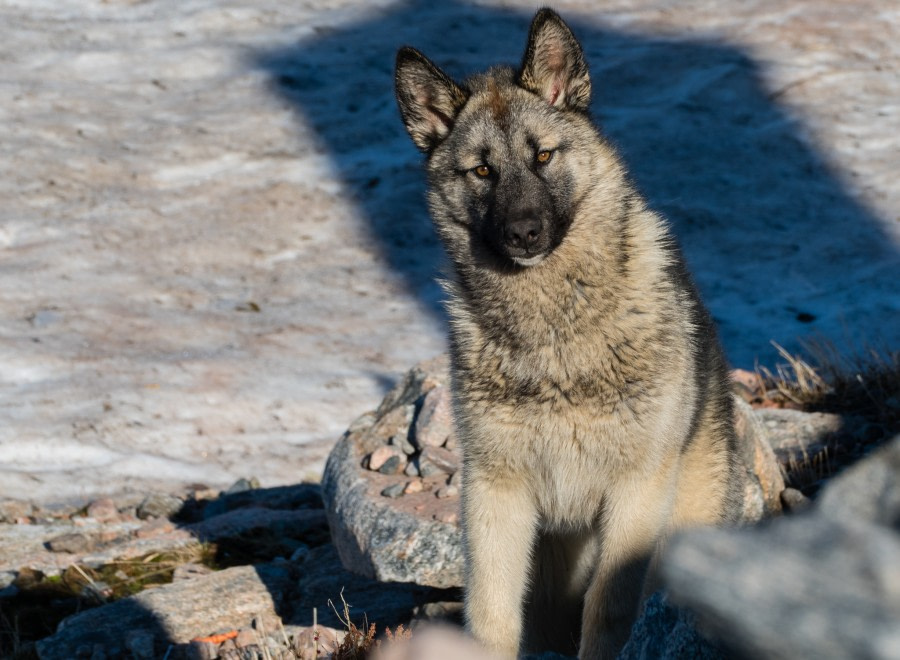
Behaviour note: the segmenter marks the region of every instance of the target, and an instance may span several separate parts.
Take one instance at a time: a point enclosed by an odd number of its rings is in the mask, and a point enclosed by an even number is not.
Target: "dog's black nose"
[[[525,217],[508,222],[505,228],[505,239],[508,246],[514,249],[528,250],[536,245],[541,235],[542,229],[542,225],[539,218],[532,216]]]

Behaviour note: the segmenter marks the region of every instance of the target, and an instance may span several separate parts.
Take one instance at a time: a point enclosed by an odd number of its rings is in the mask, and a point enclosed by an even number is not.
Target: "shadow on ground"
[[[797,336],[824,334],[839,342],[890,337],[895,331],[884,327],[884,309],[869,317],[853,290],[876,278],[870,268],[898,258],[878,220],[850,197],[822,157],[801,141],[796,122],[761,83],[757,63],[729,44],[625,34],[603,28],[600,21],[565,15],[584,46],[591,66],[594,94],[592,112],[605,133],[620,147],[636,181],[653,206],[671,220],[706,299],[716,317],[732,363],[751,369],[756,358],[771,366],[777,356],[770,339],[798,352]],[[497,62],[519,62],[531,14],[470,5],[461,2],[431,3],[418,0],[372,11],[364,22],[338,26],[313,26],[315,35],[291,47],[257,53],[252,63],[270,73],[272,90],[295,108],[298,120],[314,127],[356,199],[388,265],[404,277],[408,290],[433,314],[442,315],[439,288],[432,282],[443,255],[430,226],[424,202],[424,179],[420,161],[402,127],[393,99],[392,68],[398,45],[416,45],[457,80]]]

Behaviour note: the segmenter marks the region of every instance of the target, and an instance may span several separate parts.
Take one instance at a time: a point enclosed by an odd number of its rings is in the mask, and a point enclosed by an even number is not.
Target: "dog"
[[[571,30],[553,10],[541,9],[534,17],[520,68],[498,66],[458,84],[413,47],[398,50],[394,89],[403,121],[415,145],[427,155],[428,207],[450,263],[446,283],[454,415],[463,455],[462,526],[466,556],[465,611],[467,630],[486,647],[504,656],[550,650],[590,659],[615,657],[627,640],[643,596],[653,588],[651,562],[668,535],[680,527],[735,522],[741,511],[736,443],[727,365],[710,316],[702,304],[667,224],[642,200],[611,143],[594,126],[588,114],[591,84],[585,56]]]

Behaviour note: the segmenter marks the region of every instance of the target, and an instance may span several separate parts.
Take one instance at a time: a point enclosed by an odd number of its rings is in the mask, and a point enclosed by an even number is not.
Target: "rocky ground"
[[[86,507],[46,506],[20,499],[0,501],[0,654],[21,658],[177,657],[198,658],[314,657],[318,639],[322,658],[344,642],[350,622],[366,633],[372,621],[379,636],[399,625],[423,634],[422,623],[459,623],[463,557],[458,522],[460,462],[448,401],[446,356],[418,364],[390,391],[378,408],[356,419],[331,451],[323,482],[266,489],[243,479],[224,492],[207,489],[182,493],[94,499]],[[881,445],[855,418],[783,408],[753,382],[749,373],[735,372],[736,427],[742,448],[746,523],[805,510],[830,478],[854,452],[838,450]],[[885,579],[893,579],[896,533],[890,531],[898,471],[895,445],[829,486],[816,501],[843,519],[888,527],[871,537],[883,539],[857,559],[844,541],[821,561],[838,575],[841,564],[863,572],[870,561]],[[692,649],[690,657],[720,657],[719,648],[697,632],[695,619],[658,595],[648,605],[623,658],[688,657],[676,649]],[[673,550],[672,596],[728,629],[739,611],[722,605],[717,591],[702,591],[694,541],[684,541]],[[805,542],[851,532],[826,525],[827,516],[761,529],[748,541],[738,532],[695,537],[698,544],[722,544],[722,561],[738,557],[729,544],[789,542],[795,532]],[[769,578],[750,562],[747,567],[725,564],[711,571],[718,589],[731,589],[729,578],[756,581]],[[744,622],[743,648],[764,648],[767,657],[781,657],[754,637],[767,625],[766,618]],[[884,604],[869,598],[864,576],[849,574],[858,587],[844,591],[872,609]],[[772,560],[783,574],[804,557],[789,546]],[[841,648],[859,641],[861,622],[839,628]],[[427,657],[431,635],[424,635],[407,657]],[[806,632],[790,636],[791,648],[803,655]],[[824,626],[843,606],[832,601],[821,615]],[[748,595],[741,611],[752,612],[756,601]],[[460,645],[458,658],[470,657],[462,639]],[[824,587],[817,587],[826,600],[834,595]],[[888,612],[896,603],[887,595]]]

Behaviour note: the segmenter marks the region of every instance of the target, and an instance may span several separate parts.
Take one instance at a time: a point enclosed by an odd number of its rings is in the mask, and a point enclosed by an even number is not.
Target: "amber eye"
[[[486,165],[480,165],[473,169],[477,176],[484,178],[489,176],[491,172],[490,168]]]
[[[552,156],[552,151],[548,150],[544,150],[537,153],[536,159],[538,163],[544,164],[550,161]]]

